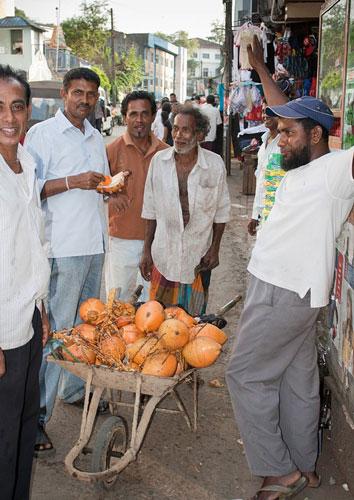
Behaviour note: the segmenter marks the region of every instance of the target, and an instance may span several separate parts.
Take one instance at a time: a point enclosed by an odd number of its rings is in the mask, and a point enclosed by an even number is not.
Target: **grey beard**
[[[183,146],[179,152],[178,148],[175,145],[173,146],[176,153],[180,154],[184,154],[188,153],[194,149],[197,143],[197,140],[195,139],[188,145]]]

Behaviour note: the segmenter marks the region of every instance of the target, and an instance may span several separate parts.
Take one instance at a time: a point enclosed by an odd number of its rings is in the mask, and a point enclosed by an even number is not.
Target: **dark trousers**
[[[29,494],[33,455],[38,424],[39,414],[39,372],[42,356],[42,328],[39,310],[35,308],[32,322],[34,330],[34,335],[28,343],[21,347],[4,351],[6,366],[6,372],[0,379],[0,500],[29,500]]]

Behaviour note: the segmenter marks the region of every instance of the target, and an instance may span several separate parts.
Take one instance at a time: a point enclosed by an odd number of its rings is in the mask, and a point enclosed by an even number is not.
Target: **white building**
[[[43,35],[44,29],[20,16],[8,16],[0,19],[0,63],[4,65],[8,64],[15,69],[27,72],[34,61],[38,51],[44,53],[43,40]]]
[[[183,47],[179,47],[179,53],[175,61],[175,84],[174,91],[177,96],[177,100],[182,104],[187,97],[187,49]]]
[[[214,42],[199,38],[194,39],[200,45],[196,48],[188,51],[188,72],[187,91],[188,95],[197,94],[207,95],[207,88],[211,79],[215,82],[220,79],[220,70],[222,63],[222,46]]]

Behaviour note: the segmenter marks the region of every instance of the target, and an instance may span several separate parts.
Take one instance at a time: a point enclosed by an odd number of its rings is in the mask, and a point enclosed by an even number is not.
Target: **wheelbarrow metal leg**
[[[172,390],[170,393],[173,397],[174,398],[176,403],[179,410],[183,415],[190,430],[193,431],[193,429],[190,418],[187,412],[179,395],[175,390]]]
[[[79,439],[75,445],[65,458],[65,466],[70,475],[77,477],[76,470],[74,466],[74,462],[87,444],[91,436],[99,402],[104,389],[103,387],[96,387],[89,406],[89,398],[91,389],[92,375],[92,370],[88,376],[86,384],[86,392]]]
[[[134,410],[132,426],[132,431],[130,447],[133,450],[137,449],[136,448],[136,442],[137,434],[138,420],[140,405],[141,392],[141,388],[142,382],[141,377],[137,378],[136,386],[135,401],[134,406]]]

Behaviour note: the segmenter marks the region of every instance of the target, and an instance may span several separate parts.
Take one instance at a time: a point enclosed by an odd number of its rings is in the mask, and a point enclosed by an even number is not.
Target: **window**
[[[221,58],[221,54],[220,53],[216,53],[215,55],[215,59],[218,60],[222,59]]]
[[[209,53],[203,53],[202,56],[203,59],[209,59],[210,57]]]
[[[11,54],[23,54],[23,39],[22,30],[11,30]]]
[[[203,77],[206,78],[209,76],[209,69],[207,68],[203,68]]]
[[[192,56],[192,58],[198,58],[198,54],[197,53],[193,53]]]
[[[155,58],[156,64],[159,64],[159,54],[156,54]]]
[[[194,77],[195,75],[195,68],[190,68],[189,71],[190,76]]]

